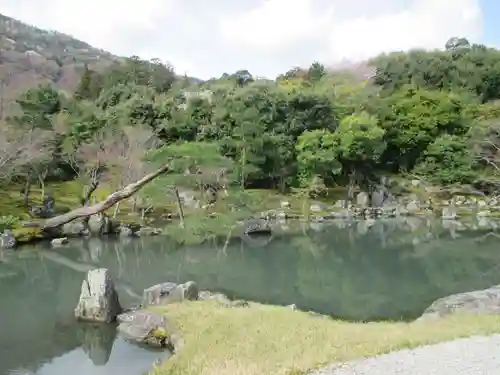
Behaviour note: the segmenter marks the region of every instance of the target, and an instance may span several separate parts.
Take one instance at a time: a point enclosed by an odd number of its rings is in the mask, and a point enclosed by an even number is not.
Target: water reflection
[[[226,243],[226,239],[215,240],[206,245],[180,247],[163,237],[142,238],[135,240],[73,240],[70,245],[55,251],[42,245],[17,252],[2,252],[0,260],[0,374],[12,373],[13,369],[28,369],[36,374],[57,374],[83,368],[81,374],[139,374],[128,369],[145,362],[148,369],[158,353],[143,355],[143,350],[114,338],[114,330],[107,331],[88,325],[84,327],[75,324],[72,317],[84,275],[90,269],[102,266],[110,269],[116,281],[122,305],[137,304],[143,289],[159,282],[196,280],[202,288],[226,293],[231,297],[284,305],[295,304],[302,309],[308,309],[352,320],[412,319],[418,316],[434,299],[451,294],[500,284],[500,252],[496,235],[497,223],[474,219],[469,222],[437,221],[424,218],[407,218],[369,221],[295,222],[277,223],[273,238],[239,239]]]
[[[82,342],[82,350],[91,360],[95,366],[102,366],[108,363],[116,336],[117,332],[115,326],[104,325],[82,324],[77,335],[80,342]]]
[[[143,353],[138,353],[138,348],[122,339],[118,339],[115,341],[110,341],[106,345],[102,346],[94,342],[90,352],[86,351],[90,348],[85,346],[71,350],[43,364],[37,370],[15,369],[6,373],[10,375],[30,374],[37,375],[67,375],[69,371],[73,375],[99,375],[124,374],[137,375],[144,374],[150,371],[153,363],[159,360],[165,360],[167,355],[163,352],[147,351]]]

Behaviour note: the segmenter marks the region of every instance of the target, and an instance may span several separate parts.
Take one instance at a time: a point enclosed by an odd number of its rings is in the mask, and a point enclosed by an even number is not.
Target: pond
[[[348,320],[410,320],[418,317],[433,300],[454,293],[489,287],[500,282],[500,250],[497,237],[488,235],[496,224],[472,222],[465,224],[408,218],[376,221],[283,224],[272,238],[236,239],[225,246],[225,238],[198,246],[179,246],[164,237],[119,240],[93,238],[73,240],[64,248],[53,250],[46,244],[23,248],[20,252],[0,252],[0,374],[75,375],[139,375],[148,371],[155,360],[165,358],[165,352],[147,351],[117,338],[114,328],[75,323],[71,315],[77,302],[82,280],[89,269],[103,267],[109,268],[116,282],[122,305],[136,304],[144,288],[163,281],[183,282],[194,279],[202,289],[222,292],[233,298],[283,305],[296,304],[298,308],[328,314]]]

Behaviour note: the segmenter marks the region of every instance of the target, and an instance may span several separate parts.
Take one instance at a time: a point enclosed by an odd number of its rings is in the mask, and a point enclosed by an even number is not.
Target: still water
[[[179,246],[162,237],[119,240],[74,240],[64,248],[53,250],[45,244],[24,248],[20,252],[0,252],[0,374],[73,375],[139,375],[148,371],[155,360],[165,358],[165,353],[144,350],[117,338],[114,328],[75,323],[72,316],[78,297],[82,280],[89,269],[102,266],[110,269],[115,279],[122,304],[126,306],[137,302],[143,289],[157,283],[167,281],[182,282],[194,280],[204,289],[226,293],[229,297],[283,305],[295,303],[299,308],[329,314],[349,320],[414,319],[435,299],[446,295],[500,284],[500,250],[497,237],[484,235],[493,231],[484,223],[470,223],[466,226],[410,218],[367,222],[341,222],[308,224],[296,223],[281,226],[274,237],[251,240],[236,239],[224,247],[224,239],[199,246]]]

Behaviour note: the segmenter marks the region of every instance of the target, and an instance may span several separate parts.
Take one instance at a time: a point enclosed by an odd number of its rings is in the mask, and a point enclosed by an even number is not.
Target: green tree
[[[475,157],[468,148],[467,142],[467,138],[446,134],[444,134],[431,143],[428,147],[420,161],[413,170],[414,173],[422,175],[428,182],[439,184],[468,184],[472,183],[477,175],[477,161]]]
[[[379,115],[381,127],[386,131],[385,136],[387,143],[387,149],[382,160],[396,171],[403,169],[411,170],[420,156],[435,139],[442,134],[463,135],[467,132],[470,124],[470,119],[464,116],[465,110],[469,104],[467,97],[444,91],[419,89],[411,86],[405,86],[382,101]]]
[[[386,144],[384,140],[385,130],[379,127],[377,119],[365,112],[361,112],[347,117],[342,120],[339,127],[335,133],[335,137],[338,143],[338,158],[342,165],[343,174],[349,178],[349,198],[352,198],[352,190],[356,182],[362,182],[362,176],[369,176],[386,148]]]
[[[327,130],[313,130],[311,131],[305,131],[299,138],[296,146],[297,154],[298,170],[302,180],[307,181],[311,180],[314,176],[318,176],[323,179],[331,181],[334,175],[338,174],[341,170],[341,166],[338,159],[338,137],[333,133]]]

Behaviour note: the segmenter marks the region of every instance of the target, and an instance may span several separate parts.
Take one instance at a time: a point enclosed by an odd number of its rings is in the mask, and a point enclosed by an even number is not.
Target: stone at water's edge
[[[12,231],[7,229],[0,235],[0,248],[7,249],[11,249],[16,247],[17,243],[17,242]]]
[[[76,318],[85,321],[110,323],[116,320],[117,315],[122,312],[117,292],[115,288],[114,283],[107,269],[102,268],[88,271],[86,279],[82,283],[80,298],[74,312]]]
[[[67,223],[62,226],[62,230],[61,234],[66,237],[77,237],[88,234],[88,230],[86,226],[82,220],[74,220],[74,221]]]
[[[177,284],[170,282],[161,283],[150,287],[144,290],[143,295],[143,306],[154,305],[158,305],[179,302],[186,300],[197,300],[199,297],[199,292],[197,284],[191,280],[183,284]]]
[[[168,323],[167,318],[160,313],[142,309],[121,314],[117,318],[118,324],[118,331],[128,340],[140,344],[144,344],[159,348],[166,348],[173,351],[179,346],[179,340]]]
[[[425,310],[423,314],[418,320],[421,320],[431,318],[440,318],[455,313],[488,314],[500,314],[500,285],[497,285],[490,288],[482,290],[478,290],[464,293],[455,294],[441,298],[432,303],[432,305]]]
[[[105,235],[111,233],[111,221],[108,216],[102,213],[90,216],[88,220],[88,228],[91,234],[96,235]]]
[[[51,241],[51,245],[55,247],[61,246],[67,244],[68,242],[68,238],[66,237],[62,237],[60,238],[56,238]]]

